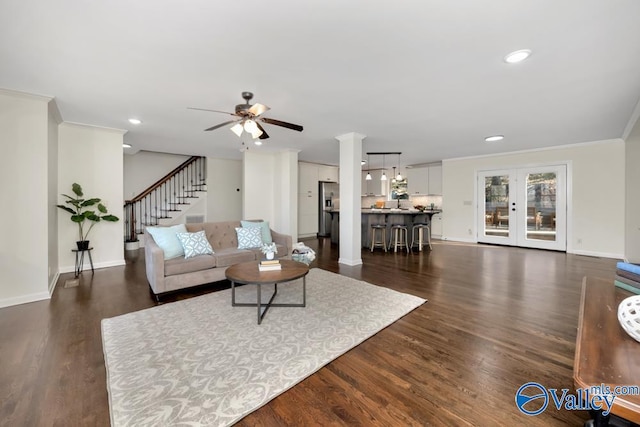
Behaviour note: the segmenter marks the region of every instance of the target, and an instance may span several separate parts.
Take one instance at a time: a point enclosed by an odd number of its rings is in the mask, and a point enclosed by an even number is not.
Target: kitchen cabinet
[[[323,165],[318,165],[318,181],[331,182],[339,182],[339,169],[338,167]]]
[[[366,181],[367,170],[362,172],[362,191],[363,195],[387,196],[389,190],[389,184],[391,177],[388,171],[386,173],[388,179],[385,181],[381,181],[382,171],[381,169],[369,171],[373,179]]]
[[[424,195],[428,194],[429,188],[429,171],[428,167],[414,167],[406,170],[407,184],[407,190],[409,195]]]
[[[436,166],[428,166],[428,194],[433,195],[442,195],[442,165]]]
[[[409,168],[406,173],[408,193],[411,195],[442,195],[442,165],[434,165],[432,166],[428,166]]]
[[[298,179],[299,183],[298,190],[298,237],[314,237],[318,231],[318,192],[319,188],[318,179],[318,164],[299,162],[299,174]]]
[[[442,213],[439,213],[434,215],[431,219],[431,234],[433,238],[441,239],[442,237],[443,230],[442,223]]]
[[[298,192],[301,193],[313,192],[318,193],[318,165],[309,163],[304,163],[300,162],[299,165],[299,185]]]

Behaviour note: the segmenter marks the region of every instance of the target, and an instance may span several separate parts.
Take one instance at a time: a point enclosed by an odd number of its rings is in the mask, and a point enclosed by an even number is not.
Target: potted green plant
[[[73,182],[72,190],[76,197],[74,197],[65,194],[61,194],[68,200],[65,201],[66,205],[56,205],[61,209],[71,213],[71,221],[78,224],[79,230],[79,240],[76,242],[78,250],[85,250],[89,248],[89,244],[88,235],[95,224],[101,221],[118,222],[119,218],[108,213],[107,208],[101,203],[101,199],[97,198],[84,199],[82,188],[79,184]],[[86,224],[85,221],[91,221],[89,227],[85,228]]]

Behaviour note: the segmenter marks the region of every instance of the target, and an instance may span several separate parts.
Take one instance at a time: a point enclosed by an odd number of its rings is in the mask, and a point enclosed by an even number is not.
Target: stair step
[[[173,217],[169,216],[156,216],[152,215],[149,217],[156,219],[170,219]]]
[[[196,196],[175,196],[176,199],[193,198],[199,198]]]
[[[206,183],[203,183],[199,184],[191,184],[192,187],[201,187],[206,186]]]
[[[169,202],[166,204],[175,205],[189,205],[192,203],[180,202]]]
[[[161,211],[166,212],[181,212],[181,210],[179,209],[160,209]]]

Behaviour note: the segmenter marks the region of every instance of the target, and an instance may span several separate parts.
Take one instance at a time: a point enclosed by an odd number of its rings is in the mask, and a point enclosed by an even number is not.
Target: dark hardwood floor
[[[364,266],[350,267],[337,264],[338,249],[326,239],[306,241],[318,254],[313,266],[425,298],[430,301],[334,361],[238,423],[243,426],[374,425],[580,426],[588,417],[587,412],[558,411],[551,405],[543,414],[531,417],[521,414],[513,403],[516,390],[524,383],[535,380],[549,388],[573,388],[572,371],[582,276],[614,278],[615,260],[578,256],[546,251],[435,241],[432,252],[408,254],[363,251]],[[0,309],[0,426],[107,426],[110,422],[100,327],[101,319],[155,306],[145,278],[142,250],[127,260],[127,265],[84,273],[79,287],[64,288],[64,283],[72,274],[62,275],[51,300]],[[222,282],[195,290],[168,296],[163,303],[225,288],[229,283]]]

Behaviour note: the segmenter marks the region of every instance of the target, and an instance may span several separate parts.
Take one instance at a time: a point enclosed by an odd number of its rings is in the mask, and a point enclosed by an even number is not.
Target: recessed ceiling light
[[[124,148],[131,148],[132,146],[132,145],[127,143],[123,143],[122,146]]]
[[[525,49],[516,51],[510,53],[504,57],[504,61],[508,63],[517,63],[522,61],[528,58],[531,54],[531,50],[527,49]]]
[[[505,138],[504,137],[503,135],[492,135],[494,136],[489,136],[485,138],[485,141],[488,142],[492,142],[499,141]]]
[[[134,118],[130,118],[129,121],[131,124],[138,125],[142,123],[142,121],[138,119]]]

